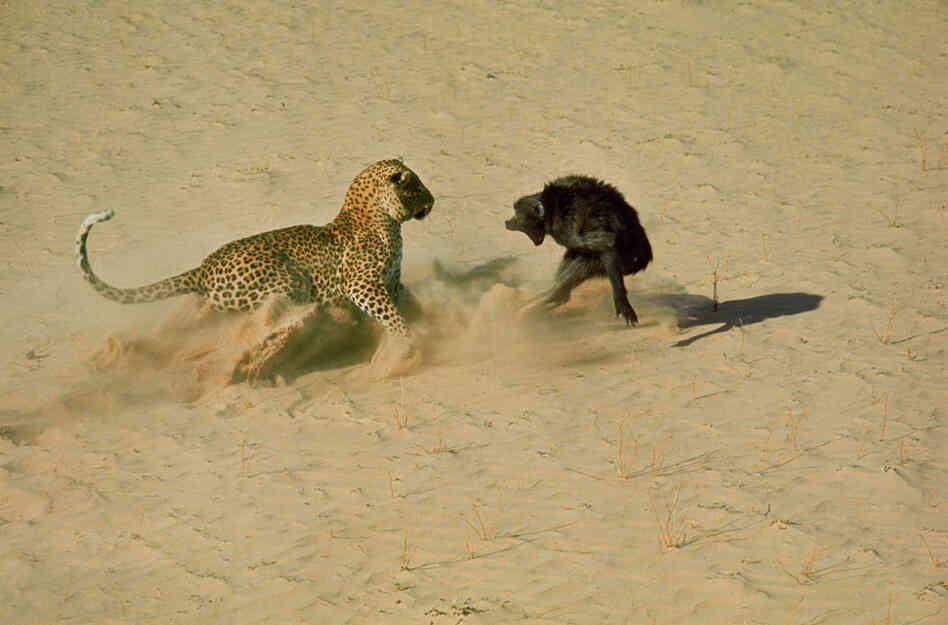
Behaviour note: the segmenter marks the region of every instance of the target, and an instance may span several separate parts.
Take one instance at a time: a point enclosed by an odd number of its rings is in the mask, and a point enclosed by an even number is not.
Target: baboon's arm
[[[638,321],[636,313],[629,303],[623,279],[622,274],[619,268],[619,259],[614,249],[610,249],[600,253],[600,258],[612,286],[616,315],[623,317],[628,325],[635,325]]]

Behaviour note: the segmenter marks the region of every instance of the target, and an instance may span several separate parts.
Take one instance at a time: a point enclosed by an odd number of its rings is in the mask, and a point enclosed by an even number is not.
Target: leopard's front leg
[[[408,374],[420,365],[422,358],[421,353],[408,330],[405,319],[397,307],[393,295],[380,278],[374,281],[366,281],[351,283],[347,292],[349,297],[356,306],[383,325],[387,331],[387,336],[383,338],[381,344],[372,357],[370,370],[373,378],[381,379]]]
[[[409,337],[407,325],[404,318],[398,309],[389,291],[380,279],[374,280],[353,281],[349,285],[347,291],[348,298],[361,310],[382,324],[390,333],[405,338]]]

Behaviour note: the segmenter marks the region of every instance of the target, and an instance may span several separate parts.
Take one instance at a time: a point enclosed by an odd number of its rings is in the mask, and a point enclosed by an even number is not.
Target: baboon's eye
[[[537,214],[540,218],[544,218],[545,213],[544,207],[542,203],[543,202],[537,201],[535,209]]]

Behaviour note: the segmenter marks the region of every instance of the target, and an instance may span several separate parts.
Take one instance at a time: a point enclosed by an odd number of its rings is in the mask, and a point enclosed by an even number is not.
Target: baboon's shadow
[[[699,340],[715,334],[726,332],[738,325],[748,325],[772,318],[812,311],[819,307],[824,296],[798,292],[768,294],[745,299],[727,301],[719,303],[717,311],[714,311],[713,301],[707,297],[689,294],[669,294],[658,296],[657,301],[674,309],[677,313],[679,329],[684,329],[702,325],[721,323],[719,327],[674,343],[674,347],[686,347]]]

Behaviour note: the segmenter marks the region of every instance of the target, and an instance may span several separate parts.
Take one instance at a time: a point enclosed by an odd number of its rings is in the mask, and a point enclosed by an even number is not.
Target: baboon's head
[[[522,197],[514,203],[515,215],[504,223],[508,230],[524,232],[538,247],[543,241],[547,232],[545,224],[546,212],[541,199],[542,192]]]

